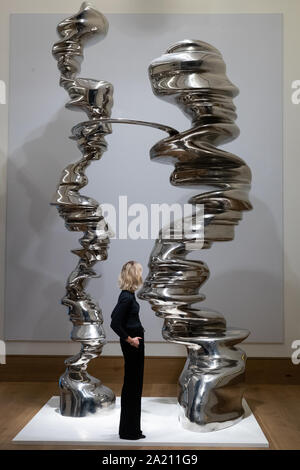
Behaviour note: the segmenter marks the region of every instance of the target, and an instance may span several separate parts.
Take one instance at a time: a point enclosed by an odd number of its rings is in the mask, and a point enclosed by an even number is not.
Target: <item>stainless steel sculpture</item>
[[[100,159],[107,146],[103,136],[112,132],[110,123],[105,123],[100,127],[94,122],[101,117],[109,117],[111,112],[113,87],[108,82],[76,77],[79,72],[85,43],[94,39],[99,40],[107,34],[108,24],[104,16],[84,2],[77,14],[64,20],[58,25],[57,30],[61,40],[54,44],[52,51],[61,74],[60,83],[69,94],[71,100],[66,104],[67,108],[86,111],[90,121],[82,122],[72,129],[72,135],[82,153],[82,159],[67,166],[63,171],[52,204],[56,206],[68,230],[85,232],[80,240],[81,248],[71,251],[79,257],[79,262],[68,278],[65,296],[61,302],[69,308],[69,315],[73,325],[71,336],[72,340],[81,343],[81,349],[79,353],[65,361],[67,368],[65,372],[60,378],[60,412],[66,416],[84,416],[115,404],[115,394],[99,380],[88,374],[87,367],[90,360],[100,355],[103,347],[106,343],[101,308],[85,289],[88,280],[93,277],[98,277],[93,269],[96,262],[107,259],[107,253],[111,232],[102,214],[101,209],[97,201],[78,192],[88,181],[84,171],[92,161]]]
[[[150,154],[152,160],[176,165],[169,182],[174,185],[194,188],[203,185],[217,188],[191,197],[188,202],[192,204],[204,204],[204,238],[200,240],[200,232],[189,220],[183,235],[171,227],[169,239],[164,237],[165,230],[160,232],[150,256],[149,273],[137,296],[149,301],[156,315],[164,319],[162,334],[167,341],[184,344],[189,355],[179,380],[178,394],[179,410],[179,419],[183,427],[198,432],[212,431],[227,427],[242,419],[244,412],[242,404],[244,374],[246,357],[244,352],[235,346],[248,336],[249,331],[227,328],[223,315],[214,311],[200,308],[198,302],[206,298],[199,290],[210,274],[204,261],[186,259],[190,251],[210,248],[214,241],[228,241],[234,239],[234,227],[242,217],[242,212],[252,208],[248,198],[251,180],[251,171],[241,158],[215,146],[234,139],[240,132],[235,123],[236,115],[232,99],[238,94],[238,90],[227,78],[225,65],[220,52],[209,44],[196,40],[184,40],[170,47],[163,56],[153,61],[149,68],[151,84],[155,95],[179,106],[192,121],[192,128],[162,140],[152,147]]]
[[[248,198],[251,180],[251,171],[242,159],[216,147],[237,137],[240,131],[235,123],[236,115],[232,100],[239,91],[227,78],[225,65],[220,52],[209,44],[196,40],[184,40],[170,47],[162,57],[153,61],[148,69],[154,94],[179,106],[192,121],[192,128],[181,133],[163,124],[110,117],[113,87],[107,82],[75,77],[79,71],[84,42],[104,37],[108,28],[107,19],[85,2],[77,14],[61,22],[57,28],[61,39],[52,49],[62,76],[60,82],[72,98],[65,107],[85,111],[90,119],[73,127],[72,135],[83,155],[82,159],[64,169],[53,201],[69,230],[85,232],[80,241],[82,248],[71,251],[79,257],[79,263],[69,277],[62,303],[69,307],[70,319],[73,323],[72,339],[82,344],[80,353],[66,360],[67,370],[60,379],[61,397],[61,413],[68,416],[82,416],[114,404],[115,398],[113,392],[87,373],[86,368],[91,359],[100,355],[105,341],[101,308],[84,289],[89,278],[97,277],[92,268],[96,262],[107,258],[110,230],[102,215],[100,206],[94,199],[81,195],[78,191],[87,184],[85,170],[91,161],[100,159],[106,148],[105,135],[111,133],[111,124],[129,124],[151,126],[166,132],[170,135],[153,146],[150,152],[151,159],[164,163],[172,163],[176,166],[170,178],[171,184],[185,187],[211,186],[217,189],[192,196],[188,202],[195,208],[197,204],[204,204],[205,215],[202,226],[195,224],[195,214],[182,220],[180,232],[175,224],[161,230],[150,255],[148,275],[137,297],[149,301],[156,315],[164,319],[162,334],[167,341],[183,344],[187,347],[188,357],[178,383],[179,420],[184,428],[200,432],[212,431],[230,426],[242,419],[244,411],[242,406],[243,384],[246,354],[235,346],[248,336],[248,331],[226,327],[226,322],[222,314],[212,310],[201,309],[198,303],[206,298],[199,290],[210,274],[204,261],[186,259],[190,251],[210,248],[214,241],[228,241],[234,239],[234,227],[242,217],[242,212],[252,208]],[[169,228],[170,236],[165,238]]]

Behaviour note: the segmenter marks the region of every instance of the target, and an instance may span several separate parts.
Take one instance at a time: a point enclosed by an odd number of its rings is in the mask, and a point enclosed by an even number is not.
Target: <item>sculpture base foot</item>
[[[222,430],[232,426],[240,422],[244,418],[245,410],[238,418],[222,422],[211,422],[203,424],[193,423],[185,416],[185,412],[183,408],[178,404],[179,411],[178,416],[178,420],[183,429],[199,433],[204,433]]]
[[[84,376],[85,381],[80,381],[72,378],[68,370],[60,377],[59,385],[60,387],[60,412],[63,416],[76,417],[83,417],[100,413],[103,409],[114,408],[116,398],[114,392],[109,388],[102,384],[102,382],[86,373]]]
[[[179,420],[183,428],[197,432],[209,432],[227,428],[237,423],[243,418],[244,412],[242,402],[245,389],[244,377],[245,373],[246,355],[244,351],[234,346],[248,335],[248,330],[228,329],[218,333],[196,338],[197,344],[192,345],[191,338],[187,346],[188,356],[183,370],[179,378],[178,387]]]

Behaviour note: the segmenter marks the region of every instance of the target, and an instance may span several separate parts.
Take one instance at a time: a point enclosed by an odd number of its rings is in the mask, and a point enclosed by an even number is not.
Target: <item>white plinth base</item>
[[[26,444],[63,444],[123,446],[131,445],[138,446],[195,446],[255,447],[269,447],[268,442],[245,400],[243,401],[245,416],[240,422],[226,429],[205,433],[199,433],[183,429],[178,421],[178,406],[176,397],[142,397],[142,403],[141,426],[146,438],[135,440],[125,440],[119,438],[118,431],[120,412],[120,396],[117,397],[115,407],[100,414],[83,418],[63,417],[59,411],[59,396],[53,396],[18,434],[13,440],[15,443]]]

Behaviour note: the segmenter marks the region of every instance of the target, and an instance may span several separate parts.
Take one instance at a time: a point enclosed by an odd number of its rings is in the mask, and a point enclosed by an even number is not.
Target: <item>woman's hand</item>
[[[129,343],[131,345],[137,348],[138,348],[139,344],[139,339],[142,339],[142,337],[136,337],[132,338],[129,336],[127,340]]]

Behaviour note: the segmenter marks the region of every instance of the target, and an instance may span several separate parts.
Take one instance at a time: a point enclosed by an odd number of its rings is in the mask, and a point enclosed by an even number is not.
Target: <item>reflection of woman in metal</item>
[[[141,400],[143,384],[144,364],[144,329],[140,321],[139,314],[139,305],[135,297],[135,291],[142,283],[142,265],[134,261],[129,261],[123,265],[119,278],[119,286],[121,290],[117,303],[111,315],[112,320],[110,326],[120,338],[120,343],[124,358],[124,382],[121,395],[121,408],[119,430],[119,437],[125,439],[138,439],[146,437],[142,433],[140,422],[141,418]]]

